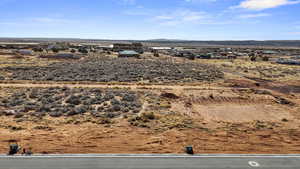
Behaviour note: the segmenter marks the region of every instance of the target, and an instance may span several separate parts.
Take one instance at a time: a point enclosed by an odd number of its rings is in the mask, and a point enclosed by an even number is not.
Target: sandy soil
[[[196,153],[300,153],[300,122],[299,107],[295,106],[278,104],[273,95],[279,95],[287,98],[294,97],[293,102],[299,103],[299,96],[297,92],[292,96],[276,91],[270,91],[272,94],[258,94],[256,93],[261,87],[254,89],[245,88],[225,87],[227,84],[223,86],[211,86],[208,88],[205,86],[171,86],[155,85],[140,88],[136,86],[109,86],[120,88],[131,88],[131,90],[144,90],[159,94],[165,92],[170,92],[179,96],[179,99],[169,99],[171,106],[168,111],[178,112],[193,119],[196,127],[192,128],[176,128],[165,130],[154,126],[155,124],[149,128],[144,128],[132,126],[126,119],[120,118],[115,120],[113,124],[105,125],[89,123],[82,119],[86,117],[78,116],[72,118],[72,123],[69,123],[70,119],[66,118],[50,118],[42,120],[33,118],[31,122],[17,122],[13,117],[1,117],[0,124],[0,153],[7,153],[8,140],[18,140],[23,147],[32,147],[35,153],[184,153],[183,148],[187,145],[194,145]],[[60,87],[60,85],[46,84],[1,84],[0,86],[3,87]],[[71,85],[68,87],[97,87],[104,88],[109,87],[104,85]],[[21,130],[13,130],[12,126],[24,128]],[[234,81],[234,83],[239,83],[239,81]]]
[[[251,153],[300,153],[299,129],[283,128],[280,126],[275,126],[268,124],[269,128],[261,129],[255,129],[251,123],[243,124],[234,124],[220,123],[218,129],[182,129],[184,130],[173,129],[161,132],[157,132],[152,130],[129,126],[128,124],[120,124],[108,127],[85,123],[77,125],[47,125],[51,130],[41,130],[33,129],[38,124],[24,124],[21,126],[26,128],[25,130],[14,132],[7,130],[1,129],[0,148],[0,153],[7,153],[8,139],[16,139],[24,147],[32,147],[35,153],[183,153],[183,147],[187,145],[194,145],[196,153],[240,153],[244,154]]]

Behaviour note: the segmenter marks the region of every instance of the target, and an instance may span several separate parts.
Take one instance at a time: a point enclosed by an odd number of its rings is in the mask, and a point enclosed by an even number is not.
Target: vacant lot
[[[196,89],[183,88],[175,89],[114,89],[92,88],[73,88],[64,87],[60,88],[1,88],[1,107],[2,111],[0,131],[1,144],[0,152],[5,153],[7,149],[7,140],[18,140],[24,147],[32,147],[35,153],[182,153],[185,145],[194,145],[197,153],[298,153],[300,141],[299,123],[300,118],[298,106],[280,103],[278,98],[270,93],[257,90],[234,89],[226,88],[215,90],[202,88]]]
[[[0,153],[6,153],[8,142],[15,139],[24,147],[32,147],[35,153],[182,153],[185,145],[194,145],[196,153],[300,153],[300,111],[299,68],[292,66],[286,66],[265,62],[252,62],[240,59],[234,61],[224,60],[200,60],[190,61],[180,58],[168,58],[120,59],[109,57],[91,56],[78,61],[56,60],[41,59],[33,57],[14,59],[0,58],[2,78],[0,92]]]

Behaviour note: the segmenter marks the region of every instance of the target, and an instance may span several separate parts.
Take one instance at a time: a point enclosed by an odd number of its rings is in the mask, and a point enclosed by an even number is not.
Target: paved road
[[[250,156],[228,155],[218,155],[196,156],[175,156],[167,155],[161,156],[139,155],[127,155],[120,156],[96,155],[84,156],[78,155],[68,156],[46,156],[24,157],[12,157],[0,156],[0,169],[103,169],[175,169],[249,169],[253,168],[274,169],[300,169],[300,156],[295,155],[293,156]]]

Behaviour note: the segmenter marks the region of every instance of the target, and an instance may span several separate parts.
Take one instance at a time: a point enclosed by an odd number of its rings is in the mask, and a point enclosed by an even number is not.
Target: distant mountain
[[[267,40],[263,41],[255,40],[232,40],[216,41],[212,40],[208,41],[194,40],[169,39],[165,39],[163,38],[159,39],[141,40],[123,40],[101,39],[90,39],[68,38],[5,38],[1,38],[0,36],[0,41],[5,42],[68,42],[91,43],[99,43],[103,42],[110,43],[114,43],[137,42],[142,42],[147,44],[148,43],[157,45],[162,44],[165,46],[212,46],[216,45],[221,46],[263,46],[284,47],[300,47],[300,40]]]
[[[188,44],[193,46],[210,45],[233,46],[265,46],[284,47],[300,47],[300,40],[268,40],[264,41],[252,40],[232,40],[216,41],[210,40],[212,41],[205,41],[191,40],[165,39],[152,39],[154,40],[143,41],[146,42],[158,43],[171,44],[175,44],[173,45],[180,44]]]
[[[162,41],[168,42],[181,41],[190,41],[188,40],[174,39],[151,39],[149,40],[145,40],[148,41],[159,41],[164,42]]]

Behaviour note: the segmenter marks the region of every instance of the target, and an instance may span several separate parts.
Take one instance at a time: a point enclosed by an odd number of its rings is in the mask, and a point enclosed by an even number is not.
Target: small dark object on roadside
[[[34,153],[32,153],[32,149],[31,148],[25,149],[27,148],[23,148],[22,155],[30,156]]]
[[[14,143],[9,145],[9,150],[8,155],[14,155],[18,153],[21,148],[17,143]]]
[[[194,154],[193,147],[191,146],[187,146],[186,149],[186,153],[192,155]]]

